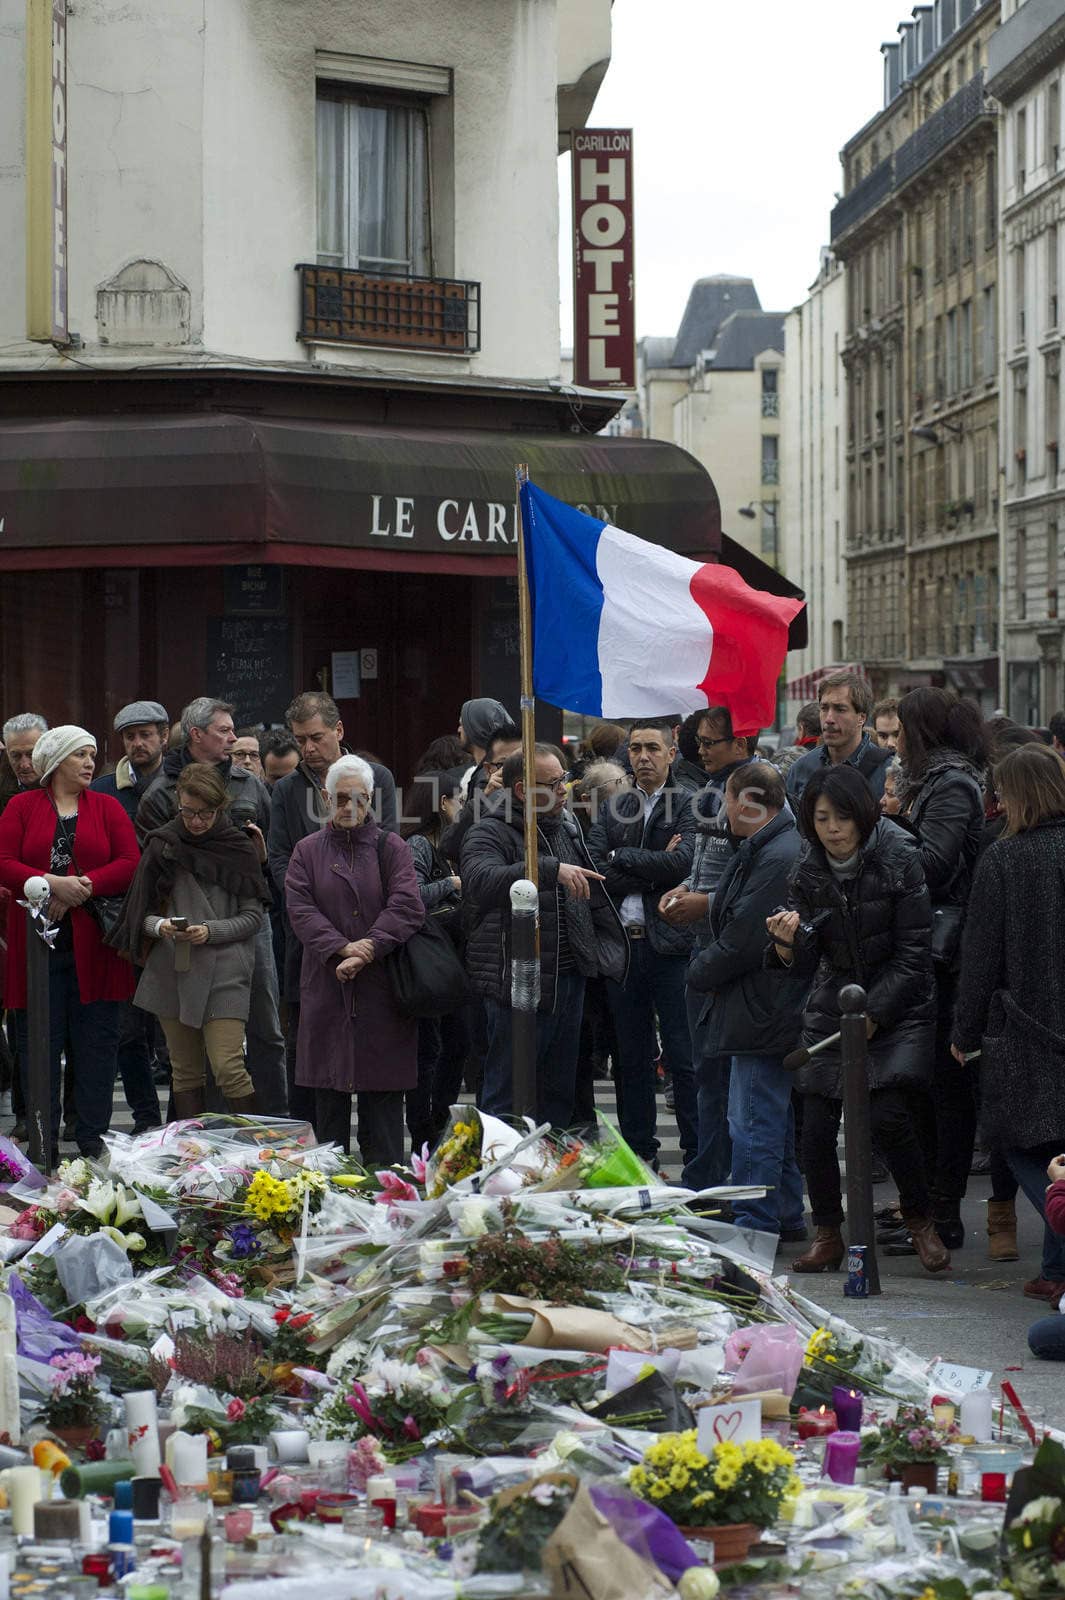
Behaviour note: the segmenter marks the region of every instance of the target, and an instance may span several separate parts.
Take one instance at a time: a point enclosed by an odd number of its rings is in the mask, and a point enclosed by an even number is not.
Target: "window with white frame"
[[[318,263],[375,273],[404,276],[427,276],[432,274],[428,116],[425,102],[415,97],[361,91],[355,86],[319,82],[316,124],[317,140]]]

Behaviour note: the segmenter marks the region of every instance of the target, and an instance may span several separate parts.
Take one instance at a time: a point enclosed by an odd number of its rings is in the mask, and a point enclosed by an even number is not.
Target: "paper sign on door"
[[[709,1454],[716,1444],[728,1441],[740,1444],[759,1440],[762,1435],[762,1406],[760,1400],[743,1399],[701,1408],[697,1413],[697,1445],[702,1453]]]

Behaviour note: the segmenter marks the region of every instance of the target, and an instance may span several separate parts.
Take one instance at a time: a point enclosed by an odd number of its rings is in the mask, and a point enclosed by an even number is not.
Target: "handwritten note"
[[[974,1390],[989,1387],[994,1373],[990,1370],[980,1369],[938,1360],[931,1368],[929,1378],[934,1391],[959,1398]]]
[[[697,1441],[699,1450],[707,1455],[717,1444],[729,1441],[741,1444],[760,1439],[762,1430],[762,1406],[760,1400],[740,1399],[713,1406],[703,1407],[697,1413]]]

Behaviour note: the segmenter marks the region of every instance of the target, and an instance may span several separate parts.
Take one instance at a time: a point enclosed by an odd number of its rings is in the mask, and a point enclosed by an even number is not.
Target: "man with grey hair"
[[[271,800],[265,784],[251,771],[232,762],[231,754],[235,739],[232,704],[204,695],[185,706],[181,716],[182,748],[168,752],[157,775],[144,794],[134,822],[142,846],[147,835],[177,815],[176,783],[183,767],[196,761],[216,766],[230,796],[229,819],[248,833],[265,864]],[[285,1083],[285,1045],[279,1022],[279,992],[269,919],[265,919],[255,939],[255,957],[247,1031],[247,1065],[256,1091],[257,1109],[266,1116],[284,1115],[288,1107]]]
[[[5,758],[0,786],[0,813],[13,795],[24,789],[38,787],[39,780],[32,764],[32,751],[42,733],[48,730],[48,721],[38,713],[21,713],[10,718],[3,724],[2,737]]]

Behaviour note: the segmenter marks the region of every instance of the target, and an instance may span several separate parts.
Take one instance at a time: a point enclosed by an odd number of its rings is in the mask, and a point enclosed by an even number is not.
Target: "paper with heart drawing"
[[[740,1444],[761,1439],[762,1429],[762,1401],[745,1399],[700,1408],[697,1413],[697,1443],[700,1451],[707,1455],[717,1443],[731,1441]]]

